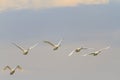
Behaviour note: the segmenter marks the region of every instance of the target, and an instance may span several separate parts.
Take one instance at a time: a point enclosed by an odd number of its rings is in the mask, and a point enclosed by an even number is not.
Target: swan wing
[[[32,46],[29,48],[30,50],[38,45],[40,43],[36,43],[36,44]]]
[[[60,46],[63,40],[62,38],[58,43],[57,45]]]
[[[90,54],[85,54],[81,56],[86,56]]]
[[[11,72],[12,69],[8,66],[6,66],[2,69],[4,70],[9,69]]]
[[[18,65],[15,69],[17,69],[22,70],[22,67]]]
[[[94,54],[92,53],[88,53],[83,55],[81,56],[86,56]]]
[[[102,51],[110,48],[111,47],[106,47],[101,49],[98,51]]]
[[[74,49],[68,56],[72,56],[75,51]]]
[[[15,43],[11,43],[14,45],[20,49],[20,50],[24,52],[24,49],[16,44]]]
[[[47,43],[54,47],[56,46],[52,43],[48,41],[44,41],[44,43]]]

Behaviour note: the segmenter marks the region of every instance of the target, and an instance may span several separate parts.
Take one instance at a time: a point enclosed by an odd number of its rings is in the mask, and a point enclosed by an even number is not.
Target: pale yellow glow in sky
[[[77,6],[79,4],[105,4],[109,3],[109,0],[52,0],[48,1],[42,0],[0,0],[0,11],[3,11],[11,9],[38,9],[43,8],[54,7],[58,7],[73,6]]]
[[[110,1],[106,0],[57,0],[59,1],[53,0],[53,5],[58,6],[75,6],[79,4],[106,4]]]

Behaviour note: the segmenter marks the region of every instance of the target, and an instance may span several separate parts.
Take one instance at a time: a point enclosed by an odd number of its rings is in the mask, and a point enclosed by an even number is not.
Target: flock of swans
[[[24,48],[20,46],[15,43],[11,43],[22,51],[23,55],[27,55],[31,49],[32,49],[38,45],[40,43],[36,43],[36,44],[32,46],[27,49],[24,49]],[[60,47],[63,40],[62,38],[57,44],[55,44],[49,41],[45,41],[43,42],[52,46],[54,51],[57,50],[58,50],[59,46]],[[110,48],[109,46],[104,48],[103,48],[91,53],[88,53],[81,56],[88,56],[89,55],[96,56],[102,53],[103,50],[106,50]],[[10,75],[13,75],[17,69],[22,70],[22,67],[18,65],[16,67],[12,69],[11,67],[7,66],[5,66],[3,70],[9,69],[8,70],[10,71]],[[82,50],[93,49],[95,48],[88,48],[80,47],[82,48],[77,48],[67,55],[70,56],[71,56],[75,53],[81,52]]]

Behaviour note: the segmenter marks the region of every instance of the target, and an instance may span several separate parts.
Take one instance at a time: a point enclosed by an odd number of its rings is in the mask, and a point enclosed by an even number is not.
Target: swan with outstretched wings
[[[88,54],[82,55],[85,56],[90,55],[97,56],[97,55],[102,53],[103,50],[106,50],[110,48],[111,47],[105,47],[107,48],[103,48],[94,52]]]
[[[48,41],[44,41],[44,43],[46,43],[52,46],[54,51],[55,50],[56,50],[60,47],[63,40],[62,38],[58,43],[59,44],[53,44],[52,42]]]
[[[11,43],[14,45],[22,51],[23,55],[27,55],[31,49],[32,49],[38,45],[40,43],[36,43],[36,44],[32,46],[27,49],[23,49],[23,48],[14,43]]]
[[[13,75],[17,69],[22,70],[22,67],[18,65],[16,67],[12,69],[11,67],[7,66],[4,67],[3,70],[7,70],[7,68],[10,72],[10,75]]]

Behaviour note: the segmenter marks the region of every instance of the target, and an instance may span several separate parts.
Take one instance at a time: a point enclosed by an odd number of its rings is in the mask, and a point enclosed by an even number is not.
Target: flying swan
[[[11,43],[14,45],[22,51],[23,55],[27,55],[29,51],[38,45],[39,43],[36,44],[27,49],[23,49],[23,48],[14,43]]]
[[[59,44],[54,44],[49,41],[44,41],[44,43],[46,43],[52,46],[54,51],[55,50],[56,50],[60,47],[63,40],[62,38],[58,43]]]
[[[83,55],[84,56],[90,55],[97,56],[97,55],[102,53],[103,50],[106,50],[110,48],[111,47],[105,47],[107,48],[103,48],[97,51],[87,54]]]
[[[22,70],[22,66],[21,68],[19,65],[17,66],[16,67],[12,69],[11,67],[7,66],[5,66],[3,70],[8,70],[6,69],[10,70],[10,75],[13,75],[17,69]]]

